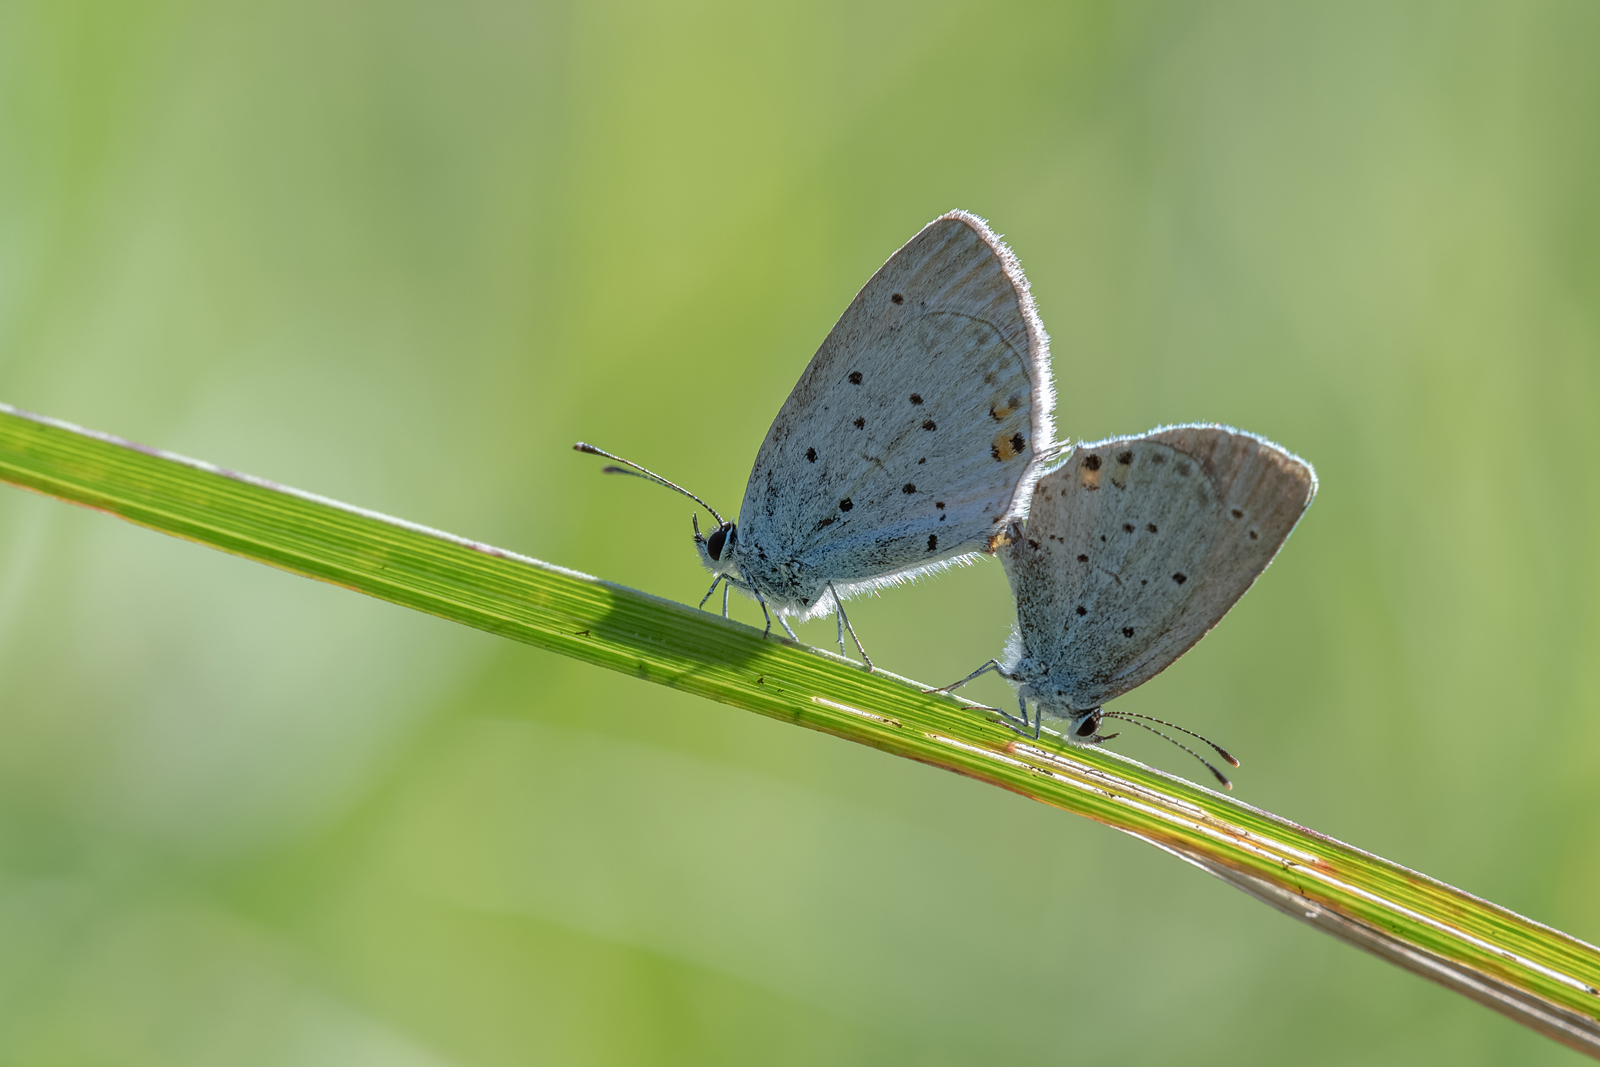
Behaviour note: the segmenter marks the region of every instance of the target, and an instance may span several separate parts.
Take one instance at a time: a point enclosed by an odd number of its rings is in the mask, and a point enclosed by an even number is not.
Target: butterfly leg
[[[763,634],[764,639],[770,636],[771,624],[771,617],[764,599],[760,594],[758,590],[753,590],[757,600],[763,611],[766,625]],[[780,622],[782,618],[780,615]]]
[[[800,641],[797,635],[789,625],[785,616],[781,615],[779,617],[780,623],[792,639],[799,643]]]
[[[724,576],[719,574],[715,578],[710,588],[698,605],[702,609],[715,591],[719,583],[723,582]],[[727,617],[727,586],[724,586],[724,617]]]
[[[1001,709],[980,705],[973,706],[970,710],[992,711],[999,715],[1004,724],[1020,735],[1038,739],[1042,723],[1042,716],[1036,713],[1031,723],[1028,715],[1026,699],[1019,695],[1019,716],[1013,716]],[[950,692],[986,673],[992,671],[1009,678],[1000,662],[991,658],[989,661],[963,679],[946,686],[921,690],[925,693]]]
[[[725,619],[729,617],[729,595],[731,588],[731,583],[724,583],[723,591],[722,614]]]
[[[998,712],[1004,724],[1021,736],[1030,737],[1034,740],[1039,739],[1042,722],[1042,715],[1036,711],[1032,722],[1030,722],[1025,698],[1019,696],[1019,717],[1014,717],[999,709],[990,709]]]
[[[950,692],[973,680],[987,672],[994,671],[1004,676],[1003,666],[996,659],[990,659],[988,662],[961,680],[942,687],[932,688],[921,690],[925,693]]]
[[[869,672],[875,671],[875,666],[859,640],[842,606],[842,602],[830,581],[828,588],[834,599],[834,605],[837,612],[841,629],[848,631],[862,657]],[[842,654],[844,654],[843,636],[841,632],[839,639]]]

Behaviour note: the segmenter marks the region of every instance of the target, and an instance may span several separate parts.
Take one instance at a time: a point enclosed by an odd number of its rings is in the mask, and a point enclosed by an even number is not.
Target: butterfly
[[[838,613],[841,652],[847,627],[869,669],[873,666],[842,609],[842,600],[991,552],[1008,526],[1025,515],[1034,484],[1059,449],[1054,443],[1048,342],[1018,261],[981,218],[956,210],[933,221],[890,257],[856,295],[801,375],[760,445],[736,521],[727,520],[697,496],[636,464],[580,442],[575,448],[625,464],[606,471],[641,475],[691,497],[711,514],[717,526],[705,536],[693,518],[696,551],[714,579],[701,605],[723,584],[725,616],[729,588],[756,599],[770,628],[773,613],[792,638],[788,617],[803,620]]]
[[[992,660],[961,681],[934,691],[949,691],[993,669],[1016,687],[1020,718],[1000,712],[1012,728],[1038,736],[1043,717],[1065,720],[1068,741],[1092,745],[1111,739],[1097,732],[1105,718],[1159,722],[1204,741],[1235,767],[1234,757],[1207,739],[1162,720],[1101,709],[1103,705],[1162,672],[1210,630],[1265,570],[1310,504],[1318,484],[1312,466],[1260,437],[1220,425],[1187,425],[1078,445],[1062,465],[1037,481],[1027,520],[1009,524],[999,552],[1016,601],[1017,621],[1002,661]],[[1190,749],[1227,786],[1227,778]]]

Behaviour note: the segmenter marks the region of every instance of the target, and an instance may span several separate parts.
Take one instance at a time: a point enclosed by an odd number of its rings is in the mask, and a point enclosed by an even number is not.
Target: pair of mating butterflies
[[[1020,718],[1000,713],[1013,728],[1037,737],[1044,716],[1065,721],[1064,737],[1077,744],[1099,744],[1102,718],[1144,719],[1102,710],[1102,705],[1161,672],[1216,624],[1270,562],[1314,496],[1317,481],[1310,466],[1262,438],[1216,425],[1179,426],[1068,448],[1055,444],[1048,342],[1020,267],[1009,249],[976,216],[955,211],[932,222],[892,256],[856,296],[806,368],[762,443],[735,524],[683,487],[582,442],[575,448],[626,463],[607,472],[638,474],[688,495],[712,514],[718,526],[705,536],[694,521],[694,544],[714,580],[701,605],[723,584],[723,615],[731,587],[755,599],[794,638],[788,620],[837,615],[841,652],[848,623],[842,599],[989,553],[1000,555],[1016,600],[1018,622],[1004,654],[945,691],[995,669],[1018,689]]]

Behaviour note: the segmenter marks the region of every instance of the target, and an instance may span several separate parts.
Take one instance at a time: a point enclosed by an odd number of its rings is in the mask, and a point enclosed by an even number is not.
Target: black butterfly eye
[[[706,548],[708,554],[713,561],[719,561],[731,526],[725,525],[718,528],[707,540]]]
[[[1078,737],[1085,738],[1092,737],[1100,726],[1101,716],[1097,710],[1084,718],[1077,727],[1075,732]]]

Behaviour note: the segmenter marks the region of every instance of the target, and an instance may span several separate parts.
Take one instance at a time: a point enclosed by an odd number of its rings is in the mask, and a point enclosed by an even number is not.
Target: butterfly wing
[[[1218,426],[1178,426],[1139,436],[1080,445],[1062,466],[1038,481],[1028,520],[1002,554],[1016,599],[1022,653],[1048,669],[1048,683],[1034,682],[1035,692],[1054,689],[1073,709],[1088,710],[1128,691],[1166,668],[1212,628],[1267,567],[1311,501],[1317,483],[1309,465],[1259,437]]]
[[[957,211],[937,219],[896,252],[859,292],[806,368],[762,443],[740,511],[741,566],[747,579],[769,597],[812,605],[828,581],[844,590],[873,584],[982,549],[1007,522],[1024,515],[1031,491],[1053,439],[1048,344],[1020,268],[1009,251],[979,218]]]

